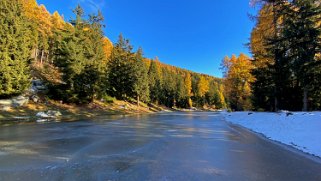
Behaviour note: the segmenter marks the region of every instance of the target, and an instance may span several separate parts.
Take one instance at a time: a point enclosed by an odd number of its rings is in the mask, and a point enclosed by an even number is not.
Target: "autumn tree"
[[[257,80],[253,84],[254,103],[255,107],[262,108],[266,110],[276,110],[280,109],[295,110],[307,110],[309,101],[311,105],[318,100],[316,91],[318,86],[313,86],[318,84],[315,77],[318,77],[320,68],[318,61],[318,53],[320,49],[320,21],[318,17],[320,17],[320,2],[312,0],[283,1],[263,0],[263,5],[258,17],[256,26],[252,32],[250,45],[253,55],[253,63],[255,67],[253,74]]]
[[[240,54],[239,58],[234,55],[230,58],[229,57],[225,57],[222,62],[222,68],[224,75],[225,93],[229,103],[230,107],[234,110],[248,110],[252,108],[251,103],[251,91],[250,84],[254,81],[254,77],[252,76],[251,71],[253,69],[253,65],[251,63],[250,58],[243,54]]]
[[[192,81],[191,74],[188,72],[187,72],[184,78],[184,87],[186,91],[187,107],[190,108],[194,105],[193,104],[191,99],[192,95]]]
[[[106,57],[105,57],[107,61],[110,57],[112,52],[113,46],[112,42],[106,37],[104,37],[103,40],[103,45],[104,43],[103,47],[104,53]]]
[[[22,3],[22,9],[23,11],[26,15],[28,22],[30,22],[31,27],[30,28],[32,32],[33,30],[33,38],[31,42],[33,43],[33,56],[37,61],[38,59],[42,62],[47,59],[48,59],[49,50],[50,48],[49,39],[52,35],[52,27],[53,27],[51,19],[51,14],[47,11],[45,6],[41,5],[39,6],[35,0],[20,0],[18,1]]]
[[[197,93],[198,99],[201,105],[203,106],[205,103],[205,97],[206,93],[209,91],[209,83],[208,81],[205,77],[201,75],[197,85]]]

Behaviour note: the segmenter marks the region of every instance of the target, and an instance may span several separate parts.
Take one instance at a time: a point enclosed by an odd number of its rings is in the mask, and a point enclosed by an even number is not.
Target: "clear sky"
[[[87,14],[95,12],[99,9],[104,13],[106,27],[104,30],[106,36],[110,38],[112,42],[116,42],[120,33],[126,38],[130,39],[132,44],[135,48],[142,47],[144,51],[145,56],[149,58],[159,57],[160,61],[169,64],[177,66],[197,72],[221,77],[222,75],[219,69],[221,60],[227,55],[238,54],[242,52],[250,55],[248,48],[244,45],[249,42],[250,33],[255,23],[249,19],[248,14],[255,14],[256,9],[249,5],[249,0],[38,0],[38,4],[44,4],[51,13],[56,10],[65,17],[65,20],[69,20],[73,15],[71,10],[79,3],[85,10]]]

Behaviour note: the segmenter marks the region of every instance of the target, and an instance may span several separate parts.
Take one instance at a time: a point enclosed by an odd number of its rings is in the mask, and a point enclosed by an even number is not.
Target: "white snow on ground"
[[[292,112],[270,113],[248,112],[236,112],[230,113],[226,112],[222,112],[222,114],[226,120],[232,123],[237,124],[258,133],[261,133],[271,140],[277,141],[294,147],[302,151],[316,156],[321,157],[321,112]]]

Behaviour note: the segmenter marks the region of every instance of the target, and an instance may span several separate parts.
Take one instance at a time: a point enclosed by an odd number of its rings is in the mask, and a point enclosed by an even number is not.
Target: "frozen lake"
[[[67,180],[99,180],[103,181],[112,180],[128,180],[132,181],[151,180],[161,181],[174,180],[253,180],[257,181],[264,180],[321,180],[321,164],[288,150],[281,146],[272,143],[238,127],[227,124],[219,113],[163,113],[148,115],[122,116],[101,117],[94,120],[80,120],[76,122],[70,122],[39,124],[34,123],[22,125],[0,126],[0,180],[8,181],[13,180]]]

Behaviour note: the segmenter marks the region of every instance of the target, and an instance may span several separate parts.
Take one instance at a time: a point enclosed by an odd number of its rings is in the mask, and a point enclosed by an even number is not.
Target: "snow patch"
[[[223,112],[221,113],[224,117],[226,121],[242,126],[251,130],[255,132],[260,133],[272,140],[280,142],[284,144],[289,145],[298,149],[302,151],[316,156],[321,157],[321,112],[293,112],[283,111],[278,113],[244,112],[232,112],[234,113]]]

